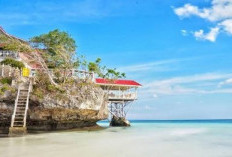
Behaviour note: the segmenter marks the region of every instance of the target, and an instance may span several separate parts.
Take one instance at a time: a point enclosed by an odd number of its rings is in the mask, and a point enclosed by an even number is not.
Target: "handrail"
[[[84,76],[86,78],[91,78],[93,82],[94,80],[95,82],[94,78],[95,80],[95,76],[94,72],[90,72],[82,70],[74,69],[60,69],[63,70],[69,70],[69,74],[66,76],[75,78],[77,77],[79,78]],[[37,68],[31,68],[31,72],[32,72],[31,74],[32,78],[35,74],[37,70],[43,70],[45,69]],[[52,74],[53,78],[54,77],[53,73],[53,69],[48,69],[49,73]]]
[[[108,98],[113,99],[113,98],[116,99],[137,99],[137,97],[136,93],[121,94],[112,93],[108,93]]]
[[[20,90],[20,86],[19,84],[18,89],[17,95],[14,108],[14,112],[12,116],[11,123],[11,127],[13,127],[16,113],[18,102]]]
[[[29,77],[30,81],[29,79],[29,84],[27,96],[26,106],[24,116],[24,122],[23,127],[26,127],[26,124],[27,112],[29,104],[29,99],[32,86],[32,79],[30,78]]]

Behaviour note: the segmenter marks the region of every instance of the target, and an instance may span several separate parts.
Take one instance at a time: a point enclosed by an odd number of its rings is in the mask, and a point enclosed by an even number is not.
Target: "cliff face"
[[[65,92],[57,94],[57,92],[52,92],[46,93],[45,90],[43,96],[38,97],[38,95],[34,93],[31,94],[29,107],[27,119],[27,125],[28,131],[33,130],[59,130],[64,129],[77,128],[96,125],[97,121],[108,118],[107,99],[102,89],[91,84],[86,84],[79,86],[65,86]],[[11,118],[13,111],[14,107],[15,93],[7,91],[4,95],[0,97],[0,130],[7,130],[10,125]]]

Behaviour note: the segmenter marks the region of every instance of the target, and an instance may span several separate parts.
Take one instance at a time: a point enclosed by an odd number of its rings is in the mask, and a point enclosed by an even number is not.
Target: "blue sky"
[[[77,54],[84,54],[90,61],[100,56],[103,60],[103,64],[111,67],[115,67],[122,71],[127,73],[128,79],[134,79],[144,85],[139,91],[139,100],[134,103],[128,114],[128,119],[215,119],[232,118],[232,49],[232,0],[181,0],[177,1],[169,0],[97,0],[72,0],[68,1],[60,0],[52,0],[48,1],[42,0],[33,0],[29,1],[21,0],[0,0],[0,25],[9,33],[25,39],[44,33],[57,28],[69,32],[77,42],[78,48]]]

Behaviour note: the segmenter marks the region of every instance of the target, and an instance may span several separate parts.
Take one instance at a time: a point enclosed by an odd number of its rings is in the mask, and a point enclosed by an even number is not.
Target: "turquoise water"
[[[103,130],[95,131],[71,131],[34,134],[28,135],[24,137],[12,138],[0,138],[0,157],[232,157],[232,120],[223,120],[221,121],[216,120],[212,121],[132,121],[132,127],[126,128],[107,128]],[[99,125],[106,126],[109,124],[105,122],[100,122]]]

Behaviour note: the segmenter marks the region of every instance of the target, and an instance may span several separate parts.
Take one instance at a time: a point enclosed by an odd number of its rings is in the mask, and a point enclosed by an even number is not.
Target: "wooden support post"
[[[2,77],[4,77],[4,63],[2,66]]]
[[[9,73],[9,77],[11,77],[11,73],[12,69],[10,65]]]

